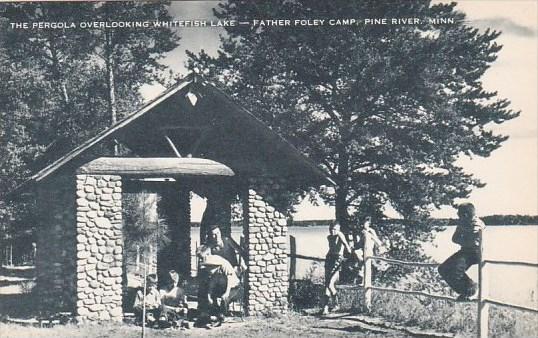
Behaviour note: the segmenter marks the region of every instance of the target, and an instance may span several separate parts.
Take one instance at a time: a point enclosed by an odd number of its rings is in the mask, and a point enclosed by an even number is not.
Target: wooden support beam
[[[182,157],[172,140],[166,135],[164,136],[167,141],[177,157],[180,158]]]
[[[103,157],[92,161],[80,167],[76,172],[80,174],[107,174],[126,175],[146,177],[164,177],[187,176],[235,176],[234,171],[224,164],[210,160],[195,158],[176,158],[172,157],[160,158],[129,158]]]

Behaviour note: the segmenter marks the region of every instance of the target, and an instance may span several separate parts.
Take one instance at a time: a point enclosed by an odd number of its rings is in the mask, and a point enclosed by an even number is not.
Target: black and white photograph
[[[532,0],[398,0],[0,1],[0,337],[244,337],[262,338],[301,337],[538,337],[538,1]]]

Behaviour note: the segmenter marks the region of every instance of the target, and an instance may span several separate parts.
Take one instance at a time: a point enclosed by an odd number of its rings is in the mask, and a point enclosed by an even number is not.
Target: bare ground
[[[289,337],[367,337],[408,337],[408,335],[393,330],[389,330],[369,325],[353,319],[331,318],[321,318],[314,316],[303,315],[292,313],[284,316],[268,318],[251,318],[225,323],[219,327],[208,329],[194,328],[185,330],[171,329],[162,330],[146,329],[146,337],[216,337],[220,338],[233,337],[255,337],[266,338]],[[98,324],[76,325],[59,325],[52,328],[38,328],[12,324],[0,323],[0,330],[3,338],[12,337],[131,337],[141,337],[141,328],[136,326],[124,324]]]

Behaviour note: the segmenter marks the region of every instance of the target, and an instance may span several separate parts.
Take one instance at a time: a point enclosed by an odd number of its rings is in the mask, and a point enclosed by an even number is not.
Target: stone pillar
[[[123,250],[122,221],[122,182],[120,176],[106,175],[77,175],[76,187],[77,223],[77,263],[77,298],[76,305],[77,319],[82,321],[89,320],[108,320],[121,321],[123,317],[122,312],[122,272]]]
[[[69,312],[75,311],[76,295],[76,239],[75,216],[75,181],[72,175],[63,175],[50,178],[39,187],[38,193],[37,204],[39,215],[36,219],[37,243],[36,272],[37,277],[36,290],[40,306],[43,313]]]
[[[246,307],[248,315],[258,315],[272,313],[282,313],[287,311],[288,305],[287,301],[289,284],[287,264],[287,222],[284,214],[277,210],[271,204],[271,194],[277,193],[282,186],[274,180],[268,179],[249,180],[248,198],[244,202],[245,223],[244,228],[245,241],[248,249],[248,255],[247,259],[248,267],[246,287]]]
[[[189,190],[185,188],[181,188],[176,185],[170,184],[169,188],[161,192],[158,207],[159,218],[164,220],[167,226],[170,242],[167,246],[159,250],[158,259],[158,271],[160,283],[168,281],[168,271],[173,269],[180,273],[184,278],[189,278],[191,273],[190,222],[190,194]]]

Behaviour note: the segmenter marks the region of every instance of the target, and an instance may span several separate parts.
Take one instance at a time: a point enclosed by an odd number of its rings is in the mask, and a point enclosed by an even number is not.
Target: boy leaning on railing
[[[480,233],[485,227],[484,222],[477,217],[474,205],[470,203],[463,203],[458,206],[458,213],[459,221],[452,239],[453,242],[460,245],[460,250],[451,256],[437,268],[441,276],[453,290],[459,294],[458,301],[467,301],[475,298],[478,292],[478,285],[465,273],[471,266],[480,263],[481,255],[481,250]]]
[[[344,252],[353,253],[353,252],[344,234],[340,230],[340,224],[336,222],[329,226],[329,234],[327,238],[329,249],[326,256],[325,263],[325,282],[324,295],[322,295],[322,310],[321,314],[324,315],[328,314],[330,310],[335,310],[338,306],[337,291],[335,287],[336,282],[339,277],[340,270],[345,258],[344,257]]]

